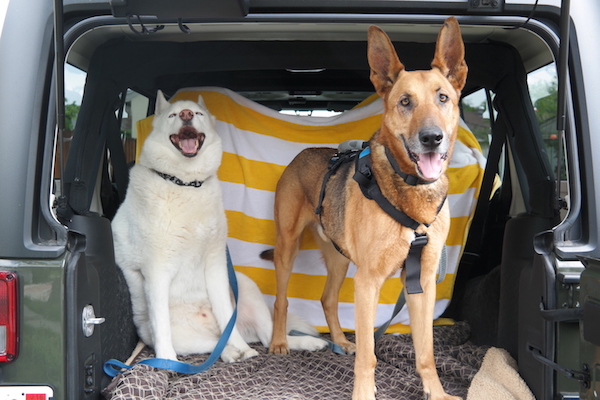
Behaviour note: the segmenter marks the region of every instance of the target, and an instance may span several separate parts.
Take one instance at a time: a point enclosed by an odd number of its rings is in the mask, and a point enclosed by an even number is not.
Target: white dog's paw
[[[239,360],[245,360],[252,357],[258,356],[259,353],[255,349],[249,348],[248,349],[242,352],[242,358]]]
[[[226,345],[226,346],[223,350],[221,356],[222,360],[227,363],[232,363],[238,360],[241,356],[241,351],[236,347],[232,345]]]
[[[165,359],[176,361],[178,360],[177,357],[175,350],[171,349],[156,349],[156,358]]]
[[[244,360],[258,355],[257,351],[249,347],[243,351],[232,345],[227,345],[224,349],[221,356],[222,360],[227,363],[231,363]]]
[[[312,336],[288,336],[287,339],[288,341],[288,345],[291,350],[299,350],[318,351],[323,349],[327,346],[327,342],[320,338]]]

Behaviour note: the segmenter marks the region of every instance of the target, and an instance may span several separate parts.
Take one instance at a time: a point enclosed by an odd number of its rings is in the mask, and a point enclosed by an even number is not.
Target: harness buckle
[[[338,163],[340,159],[340,155],[339,153],[335,153],[333,157],[329,160],[328,165],[328,170],[330,170]]]
[[[411,244],[411,247],[422,247],[428,244],[428,237],[426,233],[415,233],[415,238]]]
[[[420,283],[421,271],[421,255],[423,248],[428,242],[428,237],[426,233],[415,233],[415,238],[410,245],[410,248],[406,259],[404,265],[406,272],[405,287],[408,294],[424,293]]]

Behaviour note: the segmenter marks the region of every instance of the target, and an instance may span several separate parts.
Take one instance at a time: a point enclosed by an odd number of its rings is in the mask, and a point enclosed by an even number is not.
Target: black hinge
[[[556,322],[576,322],[584,317],[584,308],[576,308],[554,309],[546,309],[542,301],[540,304],[540,313],[542,317],[547,321]]]
[[[542,355],[540,350],[528,344],[528,350],[533,356],[537,360],[543,364],[562,374],[568,378],[576,380],[582,384],[586,389],[590,387],[591,379],[588,366],[584,364],[583,367],[583,371],[578,371],[563,367]]]

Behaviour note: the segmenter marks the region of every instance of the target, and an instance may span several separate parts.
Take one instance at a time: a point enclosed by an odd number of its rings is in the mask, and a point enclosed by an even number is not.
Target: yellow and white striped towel
[[[365,101],[361,106],[333,117],[324,118],[283,115],[227,89],[211,87],[181,89],[170,101],[185,100],[197,101],[198,95],[202,95],[210,112],[217,117],[217,129],[222,138],[224,154],[219,174],[222,186],[229,231],[228,244],[235,268],[252,278],[263,292],[270,305],[275,299],[275,276],[273,263],[258,258],[261,251],[274,247],[275,229],[273,218],[273,203],[276,184],[283,170],[302,149],[316,146],[337,147],[338,143],[351,139],[367,140],[379,128],[383,106],[381,99]],[[447,274],[444,281],[438,284],[435,311],[435,318],[439,317],[447,307],[452,294],[457,265],[461,256],[482,180],[485,163],[478,141],[462,122],[448,173],[450,180],[449,201],[452,226],[447,241]],[[290,311],[305,318],[321,332],[328,332],[320,300],[326,277],[326,270],[311,234],[305,233],[299,254],[295,262],[288,292]],[[339,313],[342,327],[349,331],[354,331],[353,278],[356,268],[352,263],[340,293]],[[378,327],[389,319],[402,287],[398,274],[386,281],[381,293],[376,322]],[[389,327],[387,332],[409,332],[406,305]],[[138,155],[143,141],[151,130],[152,116],[138,122]],[[452,322],[438,318],[435,324],[446,324]]]

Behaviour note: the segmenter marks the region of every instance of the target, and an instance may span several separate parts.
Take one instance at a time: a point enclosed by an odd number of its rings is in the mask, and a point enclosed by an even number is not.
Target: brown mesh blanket
[[[321,400],[349,399],[352,393],[354,357],[336,354],[328,350],[318,352],[296,351],[288,356],[268,354],[267,349],[258,344],[253,346],[260,355],[239,363],[227,364],[219,361],[206,372],[194,375],[186,375],[155,369],[145,365],[136,365],[130,370],[118,375],[104,391],[104,396],[109,399],[221,399],[225,400],[248,399],[308,399]],[[452,326],[434,327],[434,336],[436,364],[443,386],[448,393],[465,398],[472,379],[480,367],[487,348],[469,343],[469,329],[466,323],[458,323]],[[421,382],[416,373],[414,349],[410,335],[385,335],[376,344],[377,363],[376,372],[377,400],[389,399],[422,400]],[[206,359],[207,355],[180,357],[183,362],[199,364]],[[152,350],[146,346],[135,361],[154,356]]]

